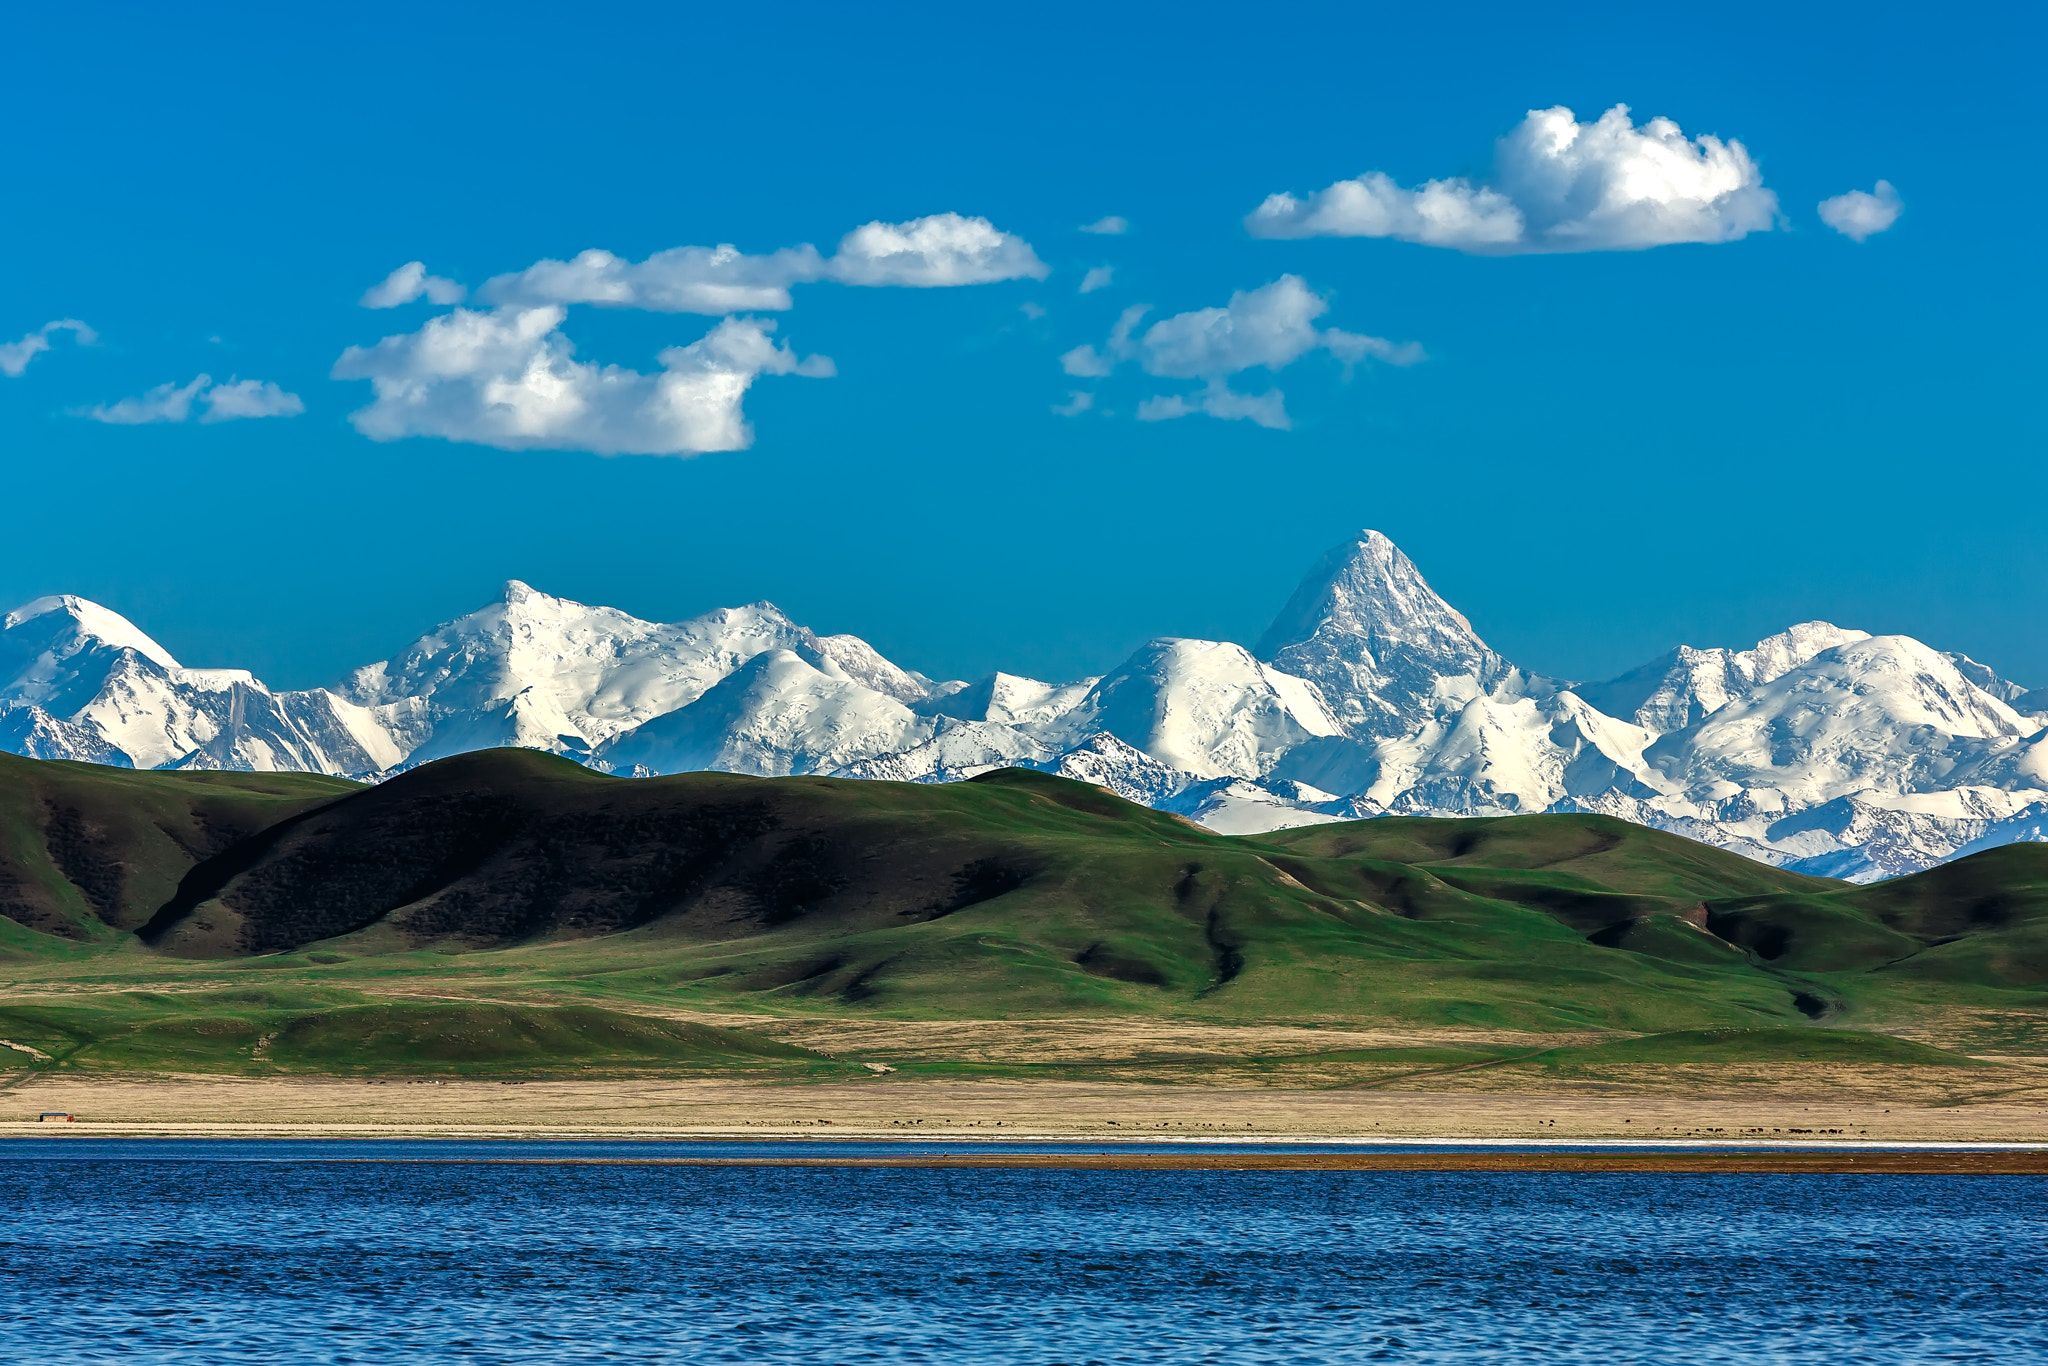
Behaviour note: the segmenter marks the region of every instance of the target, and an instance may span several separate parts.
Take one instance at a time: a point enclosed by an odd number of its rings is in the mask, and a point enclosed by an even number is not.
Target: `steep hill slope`
[[[0,755],[0,916],[37,932],[81,940],[138,928],[173,897],[181,879],[196,865],[286,818],[356,789],[356,784],[313,775],[236,773],[152,773]]]

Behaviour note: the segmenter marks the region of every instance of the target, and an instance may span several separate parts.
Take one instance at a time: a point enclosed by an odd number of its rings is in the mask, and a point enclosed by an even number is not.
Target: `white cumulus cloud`
[[[1129,223],[1124,217],[1117,215],[1108,215],[1083,225],[1079,229],[1082,233],[1097,235],[1123,235],[1129,232]]]
[[[350,418],[359,431],[377,441],[424,435],[508,449],[573,449],[605,454],[687,454],[745,449],[753,439],[741,405],[752,382],[761,375],[827,376],[834,372],[829,359],[800,356],[772,338],[773,321],[728,317],[697,341],[659,353],[660,371],[649,373],[579,361],[559,328],[567,311],[559,305],[486,311],[461,309],[431,320],[417,331],[345,351],[334,368],[335,378],[368,380],[373,401]]]
[[[48,322],[13,342],[0,343],[0,374],[14,379],[22,375],[35,357],[50,349],[52,336],[69,333],[81,344],[90,344],[97,340],[95,330],[77,319],[59,319]]]
[[[1121,362],[1134,362],[1147,376],[1204,381],[1198,393],[1154,396],[1139,404],[1138,418],[1154,422],[1202,413],[1216,418],[1250,420],[1264,427],[1285,428],[1288,424],[1282,393],[1245,394],[1230,387],[1230,377],[1258,368],[1275,373],[1314,351],[1326,352],[1348,366],[1370,358],[1399,366],[1423,359],[1421,346],[1316,325],[1330,305],[1298,277],[1285,274],[1265,287],[1233,293],[1226,305],[1171,315],[1139,331],[1148,309],[1137,305],[1123,311],[1103,347],[1078,346],[1061,357],[1063,371],[1077,378],[1108,376]]]
[[[454,280],[429,274],[423,262],[417,260],[406,263],[395,269],[382,281],[364,293],[360,300],[361,306],[373,309],[388,309],[402,306],[423,298],[436,306],[449,306],[460,302],[466,295],[465,287]]]
[[[1077,291],[1083,295],[1111,286],[1114,278],[1114,267],[1106,265],[1091,268],[1086,271]]]
[[[1049,272],[1025,240],[996,228],[988,219],[948,212],[899,223],[870,222],[845,235],[829,264],[830,277],[850,285],[932,287],[978,284],[1021,278],[1041,279]]]
[[[1819,215],[1827,226],[1858,242],[1890,229],[1902,213],[1902,201],[1894,186],[1888,181],[1878,179],[1872,192],[1853,190],[1821,201],[1818,206]]]
[[[1253,235],[1280,238],[1327,236],[1390,238],[1482,254],[1641,249],[1669,244],[1726,242],[1777,226],[1779,205],[1743,144],[1709,135],[1689,139],[1671,119],[1654,118],[1637,127],[1625,105],[1616,105],[1593,122],[1581,123],[1567,107],[1534,110],[1497,145],[1494,174],[1486,184],[1452,177],[1405,188],[1383,173],[1371,172],[1302,197],[1283,192],[1268,197],[1245,221]]]
[[[217,383],[205,373],[182,385],[171,381],[151,388],[143,394],[84,410],[81,415],[110,425],[137,425],[186,422],[196,416],[201,423],[296,416],[304,412],[303,400],[270,381],[235,379]]]

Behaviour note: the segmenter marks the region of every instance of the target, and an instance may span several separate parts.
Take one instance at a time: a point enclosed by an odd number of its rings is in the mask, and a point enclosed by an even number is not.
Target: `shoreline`
[[[685,1168],[1151,1172],[1491,1174],[1786,1175],[1927,1175],[2048,1177],[2048,1152],[1969,1149],[1957,1153],[1879,1149],[1867,1152],[1544,1152],[1501,1148],[1490,1152],[1172,1153],[981,1153],[894,1155],[644,1157],[564,1157],[334,1158],[338,1164],[522,1167],[681,1167]]]
[[[1071,1150],[1076,1156],[1144,1149],[1186,1149],[1196,1161],[1208,1150],[1308,1150],[1300,1155],[1350,1156],[1358,1150],[1542,1153],[1563,1152],[1750,1154],[1961,1153],[2048,1154],[2048,1141],[2017,1140],[1779,1139],[1744,1140],[1514,1137],[1251,1134],[1240,1136],[1077,1135],[1020,1131],[1007,1135],[938,1131],[922,1134],[870,1131],[764,1133],[758,1130],[581,1129],[494,1127],[139,1125],[74,1122],[0,1121],[0,1149],[10,1142],[122,1140],[145,1142],[455,1143],[669,1145],[754,1145],[762,1147],[846,1146],[992,1148],[1023,1147]],[[716,1157],[675,1161],[732,1165],[770,1159]],[[567,1161],[660,1162],[668,1159],[563,1158]]]
[[[1097,1140],[988,1139],[829,1138],[808,1134],[792,1139],[736,1138],[486,1139],[450,1136],[398,1139],[383,1135],[210,1135],[201,1141],[256,1145],[281,1141],[314,1146],[398,1141],[424,1144],[535,1143],[571,1151],[583,1142],[615,1149],[643,1142],[652,1148],[723,1147],[715,1154],[665,1151],[642,1154],[556,1152],[359,1154],[317,1150],[278,1160],[330,1165],[540,1168],[622,1167],[699,1169],[1086,1172],[1326,1173],[1430,1174],[1853,1175],[2048,1177],[2048,1143],[1771,1142],[1742,1144],[1418,1139],[1385,1144],[1324,1140],[1301,1144],[1284,1139],[1194,1140],[1157,1144],[1133,1138]],[[192,1141],[192,1135],[113,1133],[64,1125],[61,1131],[0,1133],[0,1140],[34,1141],[57,1147],[93,1141],[144,1144]],[[862,1151],[791,1152],[787,1149],[836,1147]],[[877,1148],[935,1148],[939,1151],[875,1152]],[[0,1141],[0,1161],[21,1160],[6,1153],[10,1145]],[[760,1147],[760,1152],[731,1152],[731,1148]]]
[[[1208,1086],[1098,1081],[880,1078],[795,1084],[728,1077],[390,1083],[367,1079],[45,1074],[0,1091],[0,1141],[8,1137],[343,1138],[510,1140],[827,1140],[1162,1145],[1193,1150],[1245,1144],[1514,1147],[1538,1150],[1573,1146],[1866,1148],[1951,1145],[2048,1148],[2048,1096],[2033,1088],[1937,1093],[1850,1083],[1839,1075],[1795,1079],[1684,1076],[1686,1086],[1499,1089]],[[37,1122],[43,1112],[69,1114],[75,1121]]]

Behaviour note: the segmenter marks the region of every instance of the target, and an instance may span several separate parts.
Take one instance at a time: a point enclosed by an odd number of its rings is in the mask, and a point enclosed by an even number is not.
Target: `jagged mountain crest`
[[[1164,809],[1236,831],[1395,812],[1483,815],[1548,810],[1608,813],[1814,872],[1863,876],[1911,870],[1988,841],[2039,838],[2048,801],[2048,694],[2007,681],[1979,662],[1915,642],[1809,621],[1743,649],[1681,647],[1611,681],[1570,686],[1526,674],[1493,650],[1387,538],[1369,530],[1332,549],[1302,583],[1253,652],[1228,642],[1155,639],[1102,677],[1058,684],[1000,672],[975,683],[937,682],[893,662],[854,635],[819,635],[764,601],[664,624],[508,582],[496,598],[331,687],[275,692],[243,670],[188,668],[120,615],[78,597],[42,598],[0,618],[0,750],[145,767],[296,769],[378,778],[446,754],[503,744],[545,749],[626,774],[710,767],[757,773],[823,773],[929,783],[1022,765],[1086,779]]]
[[[1627,719],[1660,734],[1685,728],[1807,662],[1825,650],[1869,638],[1868,633],[1817,620],[1793,626],[1746,649],[1683,646],[1613,680],[1574,688],[1581,696],[1607,714]]]
[[[356,671],[338,690],[352,702],[373,706],[413,697],[427,702],[436,727],[453,722],[499,742],[585,755],[630,730],[697,702],[733,672],[758,657],[780,649],[900,701],[924,697],[930,681],[899,668],[853,636],[820,637],[766,601],[716,610],[679,623],[655,623],[619,610],[552,596],[512,579],[496,602],[437,627],[390,660]],[[461,750],[430,744],[420,758]]]

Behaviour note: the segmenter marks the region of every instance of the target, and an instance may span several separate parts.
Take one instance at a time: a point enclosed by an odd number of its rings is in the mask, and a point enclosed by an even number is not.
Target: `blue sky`
[[[1099,672],[1154,633],[1252,639],[1323,547],[1362,525],[1390,533],[1500,650],[1543,673],[1603,677],[1677,643],[1743,643],[1807,617],[1915,635],[2048,685],[2042,329],[2039,18],[2017,4],[1939,20],[1920,7],[1505,10],[1489,23],[1366,7],[1130,8],[787,7],[734,14],[619,5],[571,21],[559,6],[352,6],[332,14],[77,4],[14,15],[0,65],[17,129],[0,158],[0,348],[72,318],[98,340],[59,330],[0,381],[6,516],[0,599],[75,591],[126,612],[190,663],[244,663],[278,686],[323,682],[491,596],[504,578],[666,619],[760,597],[934,674]],[[467,287],[596,247],[633,262],[669,248],[731,244],[751,256],[816,245],[750,347],[788,346],[743,396],[749,446],[690,456],[513,448],[404,430],[479,431],[440,397],[359,431],[373,383],[332,377],[345,350],[428,329],[451,306],[360,307],[362,294],[408,260]],[[1751,179],[1680,232],[1729,238],[1623,250],[1641,226],[1547,201],[1498,144],[1532,111],[1567,106],[1587,126],[1616,104],[1697,137],[1740,141]],[[1041,271],[948,287],[854,284],[849,230],[937,215],[984,220]],[[1486,245],[1464,219],[1434,229],[1450,246],[1300,228],[1318,190],[1382,171],[1402,212],[1425,181],[1464,179],[1459,214],[1514,208],[1523,240]],[[723,316],[570,303],[556,331],[580,361],[653,376]],[[1246,312],[1220,345],[1201,314],[1291,275],[1319,312],[1276,341]],[[1822,223],[1820,200],[1891,183],[1904,212],[1860,243]],[[1139,421],[1140,405],[1280,394],[1288,428],[1203,414]],[[205,375],[176,422],[106,423],[89,413]],[[1293,236],[1254,234],[1246,217],[1277,191],[1299,196]],[[399,384],[418,348],[356,365]],[[1109,375],[1074,378],[1060,359],[1086,345]],[[1150,306],[1120,354],[1109,341],[1120,312]],[[830,378],[775,372],[829,356]],[[1115,214],[1126,234],[1078,230]]]

